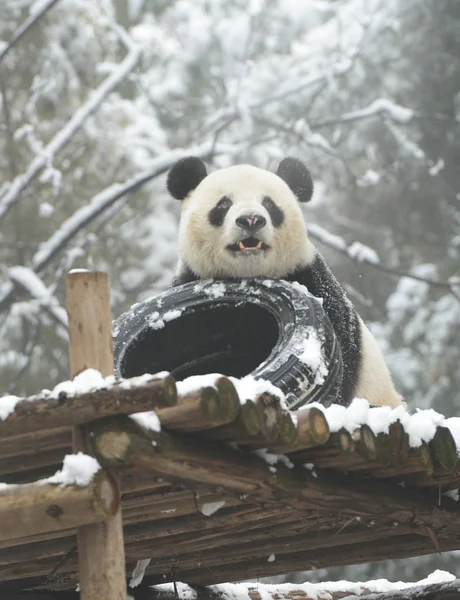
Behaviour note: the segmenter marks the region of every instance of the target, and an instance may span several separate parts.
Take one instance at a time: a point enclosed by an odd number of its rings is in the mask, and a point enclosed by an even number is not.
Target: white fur
[[[311,250],[308,241],[304,219],[296,197],[285,182],[275,174],[249,165],[237,165],[209,174],[184,201],[179,232],[180,269],[182,262],[187,263],[193,271],[202,278],[217,277],[250,277],[263,276],[279,278],[294,270],[298,266],[308,265]],[[256,236],[271,248],[252,254],[228,252],[227,247],[245,237],[235,221],[238,216],[254,212],[265,216],[267,224]],[[226,216],[223,226],[218,228],[211,226],[208,220],[208,214],[222,196],[229,196],[233,204]],[[274,228],[266,210],[262,205],[262,199],[268,195],[284,212],[285,220],[281,228]]]
[[[184,262],[201,278],[233,277],[254,277],[259,276],[282,278],[299,267],[306,266],[313,261],[316,249],[307,236],[305,222],[297,199],[286,183],[275,174],[249,165],[239,165],[219,170],[207,176],[184,201],[179,231],[179,244],[180,254],[178,273],[182,270]],[[395,390],[386,364],[374,338],[361,320],[363,362],[355,393],[356,397],[366,398],[372,405],[386,405],[395,406],[401,403],[401,399]],[[267,224],[256,236],[269,246],[269,250],[247,255],[243,252],[233,253],[228,251],[227,246],[239,241],[244,235],[235,222],[238,216],[255,212],[266,217]],[[233,203],[225,218],[223,226],[214,228],[209,222],[207,215],[223,196],[228,196]],[[273,227],[269,216],[261,202],[268,195],[284,212],[285,220],[280,228]]]
[[[355,397],[367,399],[370,404],[379,406],[388,405],[394,407],[402,403],[402,397],[396,392],[388,369],[375,339],[363,321],[360,318],[361,332],[362,353],[363,361],[355,392]]]

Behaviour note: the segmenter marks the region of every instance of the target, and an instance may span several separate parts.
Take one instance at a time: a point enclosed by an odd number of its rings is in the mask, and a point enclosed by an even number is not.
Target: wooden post
[[[78,272],[67,275],[67,307],[69,322],[69,349],[70,373],[72,378],[87,368],[97,369],[105,376],[113,375],[113,353],[109,283],[107,273],[99,272]],[[126,600],[127,591],[126,586],[125,561],[122,517],[120,508],[113,517],[103,522],[77,528],[77,535],[81,600]],[[73,447],[75,452],[81,451],[89,454],[90,448],[84,427],[76,427],[73,431]]]

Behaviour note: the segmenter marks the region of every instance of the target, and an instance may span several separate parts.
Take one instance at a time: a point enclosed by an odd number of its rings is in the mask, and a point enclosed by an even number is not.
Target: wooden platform
[[[0,598],[22,590],[61,591],[66,598],[75,598],[78,583],[81,588],[81,600],[126,600],[126,582],[136,586],[136,598],[160,598],[163,592],[146,589],[148,585],[180,581],[201,587],[200,598],[214,599],[220,592],[202,586],[325,567],[420,555],[460,549],[460,516],[458,498],[460,471],[456,442],[449,427],[429,422],[420,439],[416,419],[403,412],[386,414],[362,405],[357,420],[354,406],[338,412],[311,406],[290,414],[271,393],[248,393],[239,381],[221,377],[194,387],[180,386],[168,375],[114,383],[108,275],[78,271],[67,276],[70,374],[74,381],[29,399],[0,399]],[[455,598],[455,582],[443,589],[443,597]],[[255,597],[246,587],[243,600]]]
[[[53,474],[72,447],[72,429],[86,422],[91,451],[102,465],[120,473],[127,573],[129,577],[139,561],[149,559],[142,584],[182,581],[201,586],[283,573],[460,549],[460,514],[458,502],[443,494],[460,486],[460,470],[455,443],[448,428],[438,427],[431,441],[411,449],[408,436],[400,421],[393,422],[388,433],[375,436],[368,425],[331,433],[327,420],[319,408],[304,408],[294,417],[282,408],[276,398],[266,394],[242,404],[233,384],[225,377],[208,387],[177,398],[174,379],[168,377],[146,383],[118,386],[77,396],[37,397],[17,403],[14,411],[0,423],[0,481],[22,485],[0,488],[0,522],[9,524],[7,533],[0,528],[0,582],[16,589],[74,590],[78,582],[75,526],[107,518],[116,504],[116,484],[100,471],[86,493],[77,487],[63,488],[54,485],[28,484]],[[125,414],[154,409],[161,422],[161,432],[149,430]],[[99,491],[102,480],[107,488],[103,501]],[[68,507],[82,506],[78,515]],[[40,494],[40,502],[29,499]]]

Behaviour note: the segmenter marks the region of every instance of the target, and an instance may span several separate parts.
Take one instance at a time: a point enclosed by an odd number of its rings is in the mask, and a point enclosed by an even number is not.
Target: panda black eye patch
[[[210,224],[216,227],[220,227],[223,223],[226,215],[228,211],[232,205],[231,199],[227,196],[223,196],[218,202],[214,208],[209,212],[208,217]]]
[[[284,213],[270,197],[266,196],[263,199],[262,204],[269,214],[271,220],[274,227],[280,227],[284,220]]]

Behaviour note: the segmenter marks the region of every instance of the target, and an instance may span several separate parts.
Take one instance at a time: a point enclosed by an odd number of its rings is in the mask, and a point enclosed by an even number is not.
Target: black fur
[[[271,221],[274,227],[280,227],[284,221],[284,213],[270,197],[265,196],[262,202],[262,204],[270,215]]]
[[[208,219],[211,225],[218,227],[222,226],[226,215],[228,211],[232,205],[231,199],[227,196],[223,196],[212,210],[208,213]]]
[[[179,273],[172,279],[171,287],[174,287],[195,281],[198,281],[200,278],[192,272],[188,265],[184,264],[183,263],[183,267],[180,273]]]
[[[196,157],[190,156],[179,160],[172,166],[168,174],[167,181],[167,188],[172,197],[179,200],[185,199],[190,192],[194,190],[207,175],[206,167],[202,160]]]
[[[276,173],[279,177],[285,181],[292,191],[297,197],[299,202],[307,202],[311,199],[313,192],[313,183],[311,175],[308,169],[299,159],[288,157],[281,161]]]
[[[353,399],[361,367],[362,355],[362,346],[360,322],[357,313],[340,284],[330,270],[321,254],[317,253],[312,263],[295,271],[285,278],[289,281],[296,281],[303,285],[315,296],[323,299],[323,307],[331,322],[341,348],[343,363],[343,379],[341,397],[336,402],[348,405]]]

